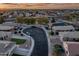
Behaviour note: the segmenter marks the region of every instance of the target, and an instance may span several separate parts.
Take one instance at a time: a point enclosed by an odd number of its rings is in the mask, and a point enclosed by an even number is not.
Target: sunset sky
[[[0,5],[0,9],[16,9],[14,8],[23,9],[64,9],[69,8],[67,9],[72,8],[79,8],[79,3],[72,4],[74,3],[71,4],[70,2],[70,4],[66,3],[68,4],[60,3],[55,4],[57,3],[42,3],[44,4],[40,3],[39,4],[37,3],[23,3],[25,4],[19,3],[4,3],[6,4],[1,3]]]

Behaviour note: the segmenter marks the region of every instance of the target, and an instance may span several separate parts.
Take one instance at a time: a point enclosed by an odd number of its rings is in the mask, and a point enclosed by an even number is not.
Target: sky
[[[66,9],[75,8],[79,8],[79,3],[65,3],[67,4],[63,3],[0,3],[0,9],[16,9],[14,8],[19,9]]]

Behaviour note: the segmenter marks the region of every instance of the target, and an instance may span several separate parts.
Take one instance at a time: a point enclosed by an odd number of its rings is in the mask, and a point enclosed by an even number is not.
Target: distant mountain
[[[79,3],[65,3],[67,4],[63,3],[23,3],[25,4],[21,3],[1,3],[0,6],[0,10],[4,10],[13,9],[70,9],[75,8],[73,9],[78,8],[79,8]]]

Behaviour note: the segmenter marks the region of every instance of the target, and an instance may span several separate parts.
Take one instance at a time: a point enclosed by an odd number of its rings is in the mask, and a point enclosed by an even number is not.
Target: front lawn
[[[22,39],[17,39],[14,38],[10,40],[17,43],[15,44],[23,44],[27,41]]]

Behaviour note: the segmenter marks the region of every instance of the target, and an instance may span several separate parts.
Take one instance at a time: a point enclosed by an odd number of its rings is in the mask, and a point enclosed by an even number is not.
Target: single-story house
[[[65,50],[65,54],[68,56],[79,56],[79,42],[64,42],[63,45]]]

